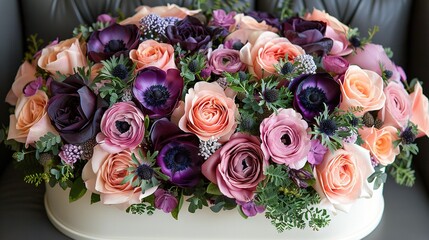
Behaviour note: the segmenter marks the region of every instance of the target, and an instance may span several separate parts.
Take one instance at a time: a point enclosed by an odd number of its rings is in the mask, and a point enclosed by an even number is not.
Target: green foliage
[[[207,189],[206,192],[213,195],[217,195],[218,196],[223,195],[220,191],[218,186],[215,184],[211,182],[210,182],[208,186],[207,185]]]
[[[50,177],[48,173],[42,172],[44,173],[37,173],[26,175],[24,178],[24,182],[31,184],[33,184],[37,187],[38,186],[43,182],[48,182]]]
[[[195,81],[200,80],[204,80],[201,76],[201,72],[206,66],[207,62],[207,58],[204,54],[200,53],[197,53],[181,59],[180,62],[181,73],[180,73],[184,80],[184,84],[186,88],[186,89],[191,88],[194,84]],[[181,52],[181,50],[179,46],[176,50],[177,51]],[[207,80],[209,79],[204,79]]]
[[[350,39],[354,37],[360,39],[360,44],[359,48],[363,49],[363,47],[367,44],[371,43],[373,38],[378,31],[379,31],[379,27],[378,26],[374,26],[373,28],[368,29],[368,36],[366,37],[360,38],[360,34],[358,28],[349,28],[349,30],[347,33],[347,38]]]
[[[25,53],[24,60],[27,61],[31,62],[32,61],[34,56],[41,48],[44,42],[42,39],[39,39],[37,34],[31,34],[27,39],[27,50]]]
[[[155,209],[151,204],[146,202],[141,202],[143,203],[135,204],[134,204],[127,208],[126,211],[128,213],[141,215],[145,213],[148,215],[152,215],[154,213]]]
[[[280,12],[280,16],[279,17],[280,21],[286,20],[285,19],[293,16],[294,14],[294,12],[292,8],[293,1],[291,0],[283,0],[280,8],[279,6],[277,12]]]
[[[375,172],[371,175],[367,179],[369,183],[375,182],[374,183],[373,189],[376,190],[382,186],[386,181],[387,179],[387,175],[384,170],[384,166],[380,165],[377,165],[375,168]]]
[[[36,147],[36,159],[40,159],[40,153],[49,152],[51,151],[53,155],[58,155],[59,151],[59,147],[61,143],[61,137],[58,135],[53,134],[52,132],[49,132],[43,136],[35,143]]]
[[[80,35],[86,40],[88,39],[92,32],[102,29],[108,26],[109,24],[110,23],[100,22],[96,22],[89,26],[85,24],[80,25],[73,30],[73,36],[76,37]]]
[[[71,187],[69,194],[69,202],[73,202],[83,197],[87,190],[84,182],[82,178],[80,177],[78,178],[76,178]]]
[[[287,108],[292,107],[293,95],[291,91],[287,88],[283,86],[282,85],[279,89],[278,86],[278,81],[274,77],[270,77],[267,81],[264,79],[261,80],[261,91],[259,94],[261,99],[262,99],[259,103],[259,105],[264,104],[267,109],[273,112],[277,113],[278,109],[282,108],[286,109]],[[267,92],[273,92],[277,95],[276,98],[278,99],[269,99],[267,95],[268,95]]]
[[[178,216],[180,211],[182,207],[184,202],[184,197],[182,189],[179,193],[179,197],[178,197],[179,199],[178,204],[175,209],[174,208],[172,212],[171,213],[172,217],[177,220],[178,220]]]
[[[202,209],[204,205],[205,206],[209,206],[208,205],[207,199],[205,195],[206,191],[206,188],[204,187],[202,181],[200,184],[195,187],[193,194],[193,196],[192,196],[185,201],[189,202],[188,211],[194,214],[197,209]]]
[[[204,15],[209,17],[213,14],[213,10],[219,9],[223,9],[227,12],[233,11],[238,12],[246,12],[246,9],[250,8],[249,7],[249,3],[247,2],[242,1],[238,0],[215,0],[211,1],[205,0],[192,0],[191,7],[193,9],[200,9],[202,10]]]
[[[236,206],[237,208],[237,204],[235,200],[222,195],[221,195],[214,197],[213,205],[211,206],[210,207],[211,210],[216,213],[221,211],[222,210],[230,210],[235,208]]]
[[[91,202],[89,203],[93,204],[98,202],[102,199],[100,199],[100,195],[95,193],[92,193],[91,196]]]

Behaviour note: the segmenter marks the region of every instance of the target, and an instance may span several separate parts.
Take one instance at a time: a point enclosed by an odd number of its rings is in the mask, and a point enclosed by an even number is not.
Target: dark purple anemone
[[[316,73],[318,74],[302,75],[296,78],[290,83],[288,87],[294,94],[293,104],[295,109],[302,114],[304,119],[309,122],[314,122],[314,118],[324,111],[324,103],[328,106],[329,111],[331,112],[339,105],[341,93],[339,83],[332,78],[332,76],[326,73]]]
[[[265,21],[266,23],[267,24],[278,29],[282,28],[281,27],[279,20],[279,19],[270,13],[265,12],[261,11],[250,11],[245,14],[252,17],[259,22]]]
[[[180,72],[176,69],[168,69],[166,72],[156,67],[148,67],[138,72],[133,87],[133,94],[140,104],[143,112],[151,118],[160,118],[171,114],[171,113],[176,106],[178,101],[181,96],[184,83],[183,79],[180,75]]]
[[[91,61],[98,62],[108,59],[113,56],[119,56],[125,54],[127,57],[130,50],[138,47],[140,37],[140,33],[138,27],[132,24],[130,25],[121,25],[114,23],[113,24],[103,29],[93,32],[89,38],[87,45],[88,56]]]
[[[192,187],[198,184],[201,178],[201,166],[204,159],[198,155],[199,151],[199,139],[195,135],[181,131],[177,126],[169,121],[165,118],[158,120],[153,124],[151,132],[151,140],[153,144],[154,150],[159,152],[156,160],[158,165],[161,169],[162,173],[170,177],[170,182],[181,187]]]
[[[332,39],[324,37],[326,29],[326,23],[319,21],[308,21],[298,17],[292,17],[283,23],[283,33],[285,37],[289,39],[292,43],[300,46],[304,49],[306,53],[310,54],[314,53],[320,56],[327,53],[332,49],[333,43]]]

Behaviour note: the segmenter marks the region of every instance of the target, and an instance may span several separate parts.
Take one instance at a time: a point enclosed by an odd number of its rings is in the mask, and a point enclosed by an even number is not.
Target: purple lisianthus
[[[232,49],[228,49],[218,48],[212,52],[209,60],[208,63],[212,69],[212,72],[217,75],[221,75],[223,72],[234,73],[245,70],[246,65],[241,62],[240,57],[240,52],[236,50]]]
[[[314,178],[313,174],[306,169],[304,168],[298,170],[294,169],[289,169],[289,176],[296,185],[301,188],[306,188],[310,186],[309,182],[313,180],[314,180]]]
[[[116,23],[116,18],[113,17],[108,14],[102,14],[98,16],[97,19],[98,22],[106,23],[110,25],[111,25],[115,23]]]
[[[177,126],[169,121],[165,118],[155,121],[151,130],[151,138],[154,150],[159,152],[156,160],[157,164],[161,168],[161,172],[169,177],[169,181],[174,184],[181,187],[193,187],[198,184],[201,178],[201,165],[204,161],[203,157],[199,155],[199,139],[195,135],[181,131]]]
[[[138,47],[140,35],[139,29],[134,25],[120,25],[115,23],[105,28],[92,33],[88,40],[87,47],[87,52],[89,59],[95,62],[99,62],[107,59],[113,56],[119,56],[123,54],[126,56],[128,56],[129,51]]]
[[[246,216],[251,217],[255,216],[259,213],[263,213],[265,211],[265,207],[260,205],[257,205],[252,201],[245,202],[236,200],[236,203],[240,206],[242,211]]]
[[[152,118],[160,118],[171,114],[176,106],[181,95],[184,83],[183,79],[180,75],[180,72],[176,69],[168,69],[166,72],[156,67],[147,67],[137,73],[133,88],[133,93],[135,97],[141,105],[143,112]]]
[[[314,118],[324,111],[324,104],[326,104],[330,112],[331,112],[339,105],[341,93],[339,83],[332,78],[332,76],[326,73],[319,73],[315,74],[304,74],[292,80],[288,87],[294,95],[293,105],[296,110],[301,113],[306,121],[314,122]]]
[[[327,55],[322,58],[322,60],[323,68],[328,72],[335,73],[333,74],[341,75],[345,73],[349,66],[349,62],[347,60],[340,56],[331,56]]]
[[[328,149],[323,145],[321,143],[318,139],[312,139],[311,142],[311,146],[310,151],[309,151],[307,156],[308,160],[309,163],[313,165],[317,165],[321,163],[323,160],[324,156]]]
[[[97,97],[93,91],[86,85],[81,77],[77,74],[68,77],[62,82],[52,81],[48,84],[52,96],[48,103],[47,113],[57,131],[58,131],[60,135],[67,143],[76,144],[85,142],[94,137],[100,131],[100,122],[103,114],[108,105],[105,101]]]
[[[234,11],[231,12],[227,14],[223,9],[213,10],[213,19],[211,23],[211,25],[216,26],[223,27],[227,29],[234,24],[235,24],[235,20],[234,18],[236,14]]]
[[[154,204],[157,209],[160,209],[166,213],[170,213],[171,212],[177,207],[178,203],[178,202],[177,198],[172,195],[172,194],[168,192],[163,189],[157,189],[154,194],[155,198]]]
[[[245,14],[252,17],[259,22],[265,21],[266,23],[267,24],[278,29],[282,28],[281,27],[281,23],[280,25],[279,19],[270,13],[259,11],[250,11]]]
[[[320,56],[329,52],[333,45],[333,40],[329,38],[324,37],[326,29],[326,23],[319,21],[308,21],[298,17],[292,17],[283,23],[283,33],[285,37],[289,39],[292,43],[301,46],[308,55],[314,53]]]
[[[38,78],[30,82],[25,86],[23,92],[24,90],[24,95],[27,97],[33,96],[43,85],[43,79],[42,77],[38,77]]]

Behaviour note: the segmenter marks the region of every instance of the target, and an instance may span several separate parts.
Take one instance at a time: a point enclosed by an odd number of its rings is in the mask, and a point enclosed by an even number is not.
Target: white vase
[[[316,232],[308,228],[301,230],[292,230],[278,233],[275,228],[263,214],[245,220],[235,211],[223,211],[219,213],[214,213],[209,209],[198,210],[193,214],[189,213],[185,204],[179,215],[179,220],[173,219],[170,214],[166,214],[161,211],[156,211],[152,216],[144,215],[134,215],[110,206],[99,203],[90,205],[90,194],[88,193],[81,199],[72,203],[67,202],[69,190],[65,191],[58,187],[53,188],[47,187],[45,198],[45,204],[47,215],[54,226],[67,236],[76,239],[173,239],[177,240],[186,239],[284,239],[292,240],[297,239],[330,239],[348,239],[353,240],[363,238],[376,228],[381,219],[384,208],[384,200],[381,188],[374,192],[372,199],[359,199],[348,214],[340,212],[336,215],[331,217],[331,222],[329,226]]]

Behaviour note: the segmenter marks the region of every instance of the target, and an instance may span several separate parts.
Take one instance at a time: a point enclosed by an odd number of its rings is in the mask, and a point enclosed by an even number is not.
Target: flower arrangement
[[[122,20],[102,14],[92,26],[81,25],[75,29],[73,38],[53,41],[46,46],[34,36],[30,38],[29,50],[6,99],[14,108],[8,128],[2,130],[0,136],[7,136],[5,143],[15,151],[13,156],[20,164],[32,166],[24,180],[37,186],[43,182],[70,190],[69,201],[74,201],[86,194],[91,194],[91,202],[116,206],[132,213],[153,213],[157,208],[178,218],[184,202],[188,202],[188,211],[193,212],[207,206],[214,212],[235,209],[245,218],[263,213],[279,231],[308,226],[316,231],[330,223],[329,211],[348,211],[359,198],[368,197],[386,181],[387,172],[399,183],[410,186],[414,183],[414,171],[410,168],[413,155],[419,150],[413,140],[429,133],[428,99],[424,96],[419,80],[407,81],[404,71],[390,60],[391,51],[370,42],[378,28],[370,29],[366,38],[361,37],[357,29],[350,28],[325,12],[316,9],[301,16],[295,15],[285,8],[281,17],[274,17],[267,13],[214,10],[207,8],[206,12],[169,5],[157,7],[141,6],[134,16]]]

